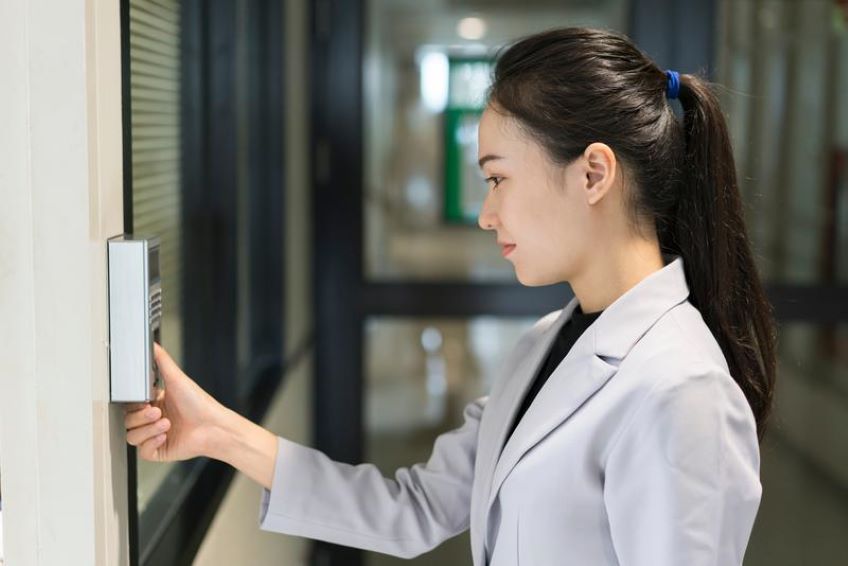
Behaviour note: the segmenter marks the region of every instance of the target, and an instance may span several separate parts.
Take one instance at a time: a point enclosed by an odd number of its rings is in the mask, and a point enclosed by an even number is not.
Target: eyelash
[[[486,177],[485,181],[488,185],[489,182],[494,182],[494,184],[493,189],[498,187],[501,182],[503,181],[503,177],[495,176],[491,176],[487,178]]]

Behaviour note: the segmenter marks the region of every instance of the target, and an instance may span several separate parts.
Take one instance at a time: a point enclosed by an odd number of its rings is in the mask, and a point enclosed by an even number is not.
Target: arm
[[[741,565],[760,499],[759,456],[755,424],[744,396],[728,376],[707,373],[670,385],[656,385],[636,411],[631,422],[614,444],[607,461],[604,494],[614,548],[621,566],[720,566]]]
[[[162,462],[208,456],[228,463],[264,487],[261,522],[261,528],[409,557],[425,551],[468,528],[478,429],[486,399],[482,398],[466,407],[464,425],[437,438],[428,463],[399,469],[393,479],[384,479],[375,466],[368,464],[353,466],[332,461],[319,451],[282,439],[221,405],[204,391],[180,369],[162,348],[155,345],[156,360],[167,386],[155,402],[126,406],[127,442],[138,447],[141,459]]]
[[[237,469],[266,489],[271,489],[274,470],[278,447],[278,439],[276,435],[229,409],[222,408],[222,414],[218,426],[218,432],[211,436],[208,452],[209,457],[225,462]]]
[[[429,462],[397,470],[393,479],[385,478],[373,464],[350,465],[333,461],[319,451],[279,438],[271,489],[263,490],[260,520],[260,528],[405,557],[413,557],[468,529],[478,427],[486,399],[482,398],[468,405],[464,411],[465,425],[437,437]]]

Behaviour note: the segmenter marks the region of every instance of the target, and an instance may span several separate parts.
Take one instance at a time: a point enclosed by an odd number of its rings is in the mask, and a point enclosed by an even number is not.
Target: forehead
[[[487,106],[481,117],[478,135],[478,159],[490,154],[495,154],[508,158],[526,150],[529,143],[514,120],[504,113]]]
[[[479,126],[479,133],[481,141],[487,141],[496,139],[499,137],[508,136],[509,132],[510,122],[505,115],[495,110],[491,106],[487,106],[482,114]]]

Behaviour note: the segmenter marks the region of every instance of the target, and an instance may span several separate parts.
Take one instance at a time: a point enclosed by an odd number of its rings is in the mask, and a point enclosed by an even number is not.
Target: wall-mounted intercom
[[[155,400],[161,384],[153,356],[153,342],[161,342],[162,297],[159,256],[160,250],[158,238],[147,238],[125,234],[111,238],[107,241],[109,306],[109,359],[111,394],[111,402],[143,402]]]

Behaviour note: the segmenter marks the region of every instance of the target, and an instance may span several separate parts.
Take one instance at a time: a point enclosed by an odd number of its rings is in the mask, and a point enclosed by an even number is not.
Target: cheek
[[[549,199],[546,207],[539,209],[528,224],[531,226],[533,237],[531,254],[533,258],[541,263],[542,271],[549,271],[549,276],[559,279],[566,274],[573,272],[593,245],[585,223],[586,218],[579,207],[565,200],[553,201]]]
[[[563,202],[555,199],[539,199],[529,217],[528,222],[532,227],[543,247],[549,250],[559,248],[570,242],[580,235],[579,224],[579,219],[570,206]]]
[[[572,279],[573,274],[582,271],[590,254],[599,253],[599,243],[593,236],[586,222],[587,218],[580,209],[563,212],[562,228],[558,236],[560,244],[557,254],[557,270],[563,280],[568,281]]]

